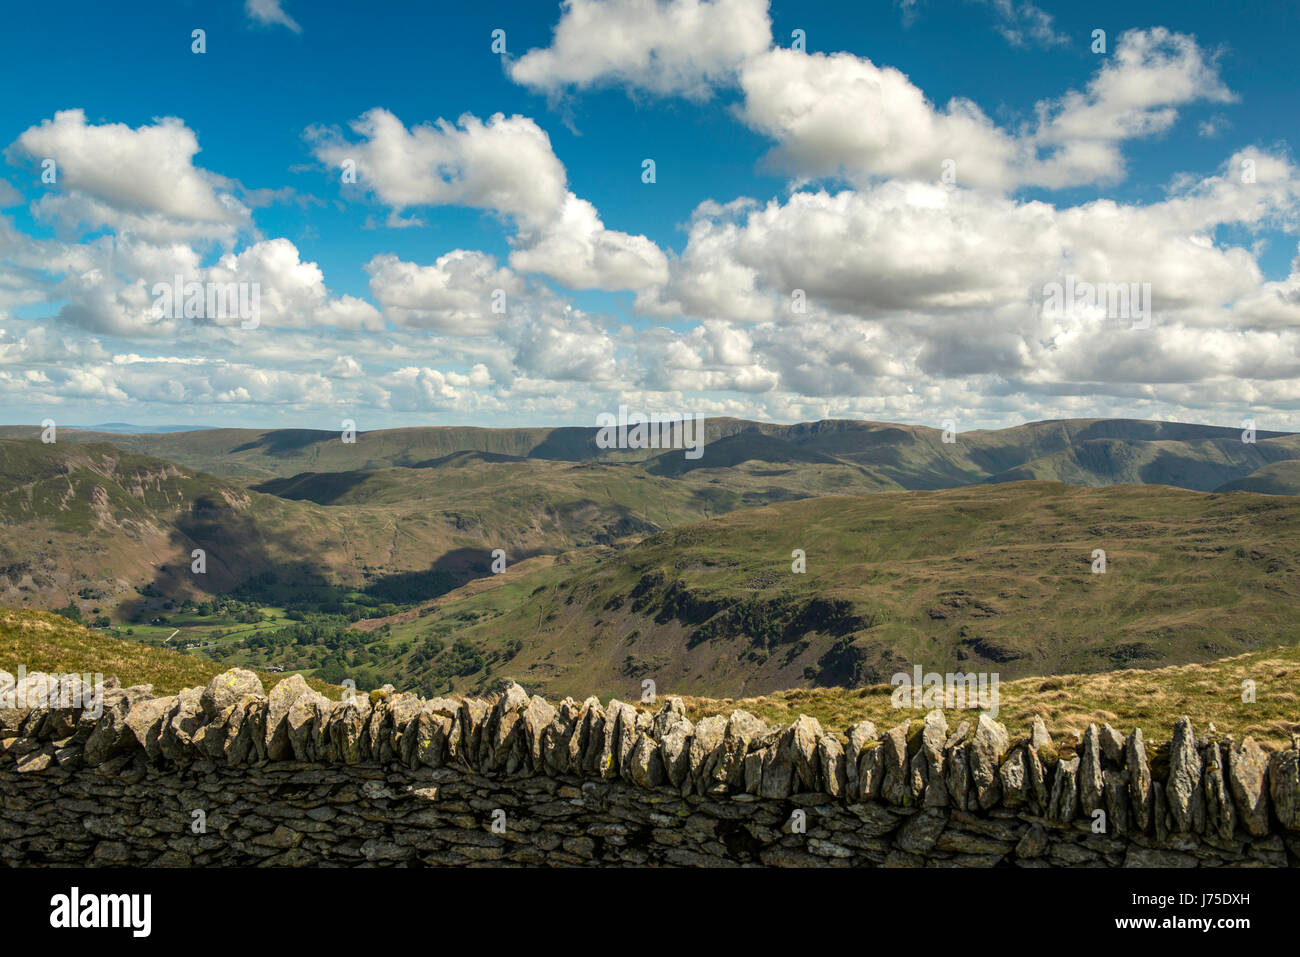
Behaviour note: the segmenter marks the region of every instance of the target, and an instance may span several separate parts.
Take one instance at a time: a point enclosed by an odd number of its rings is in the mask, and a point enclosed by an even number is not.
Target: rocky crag
[[[16,689],[13,677],[0,671],[0,692],[37,706],[0,710],[0,859],[9,864],[244,865],[526,865],[807,866],[1294,866],[1300,862],[1300,742],[1269,754],[1251,740],[1195,733],[1188,718],[1176,722],[1170,741],[1148,744],[1140,728],[1125,737],[1107,725],[1089,727],[1081,739],[1055,744],[1040,722],[1023,741],[984,714],[951,730],[940,710],[882,732],[867,721],[833,734],[808,717],[774,728],[743,710],[690,722],[675,697],[651,714],[615,700],[550,703],[510,683],[494,699],[424,699],[386,689],[339,703],[326,699],[293,675],[265,694],[257,676],[238,668],[173,696],[107,681],[102,713],[46,706],[54,679],[33,673]]]

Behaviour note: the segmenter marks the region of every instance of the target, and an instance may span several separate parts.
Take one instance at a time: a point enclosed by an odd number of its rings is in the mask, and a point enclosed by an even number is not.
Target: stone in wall
[[[1091,725],[1063,758],[1040,722],[1019,742],[985,714],[952,730],[941,710],[881,733],[868,721],[837,733],[804,716],[778,727],[742,710],[690,722],[680,699],[670,698],[652,715],[617,701],[548,702],[511,683],[490,699],[422,699],[387,688],[342,702],[329,701],[292,675],[266,693],[253,673],[236,669],[169,697],[107,681],[102,715],[40,706],[0,710],[0,858],[9,864],[272,865],[336,864],[519,865],[646,864],[668,866],[1197,866],[1296,863],[1300,847],[1300,760],[1295,746],[1268,754],[1251,739],[1229,740],[1209,730],[1198,739],[1188,718],[1177,721],[1157,775],[1140,728],[1125,738],[1108,725]],[[23,689],[50,689],[49,676],[28,675]],[[196,809],[207,815],[204,831],[191,828]],[[0,691],[15,683],[0,672]]]

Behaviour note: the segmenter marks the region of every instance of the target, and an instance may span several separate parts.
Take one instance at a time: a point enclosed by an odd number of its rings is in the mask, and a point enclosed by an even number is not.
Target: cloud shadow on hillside
[[[489,548],[459,548],[443,554],[426,570],[394,573],[371,581],[364,590],[373,597],[398,604],[411,604],[439,597],[474,580],[492,575],[492,556]],[[536,549],[527,552],[511,553],[507,551],[507,562],[512,564],[540,554]]]

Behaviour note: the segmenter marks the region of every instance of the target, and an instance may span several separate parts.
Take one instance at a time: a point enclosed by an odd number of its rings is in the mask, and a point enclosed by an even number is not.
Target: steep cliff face
[[[1027,740],[1015,741],[986,714],[951,731],[941,710],[881,733],[868,721],[832,734],[807,717],[773,728],[743,710],[690,722],[677,698],[650,714],[615,700],[550,703],[511,683],[492,699],[425,699],[384,691],[333,703],[293,676],[264,694],[257,675],[236,669],[169,697],[108,682],[101,712],[69,704],[82,689],[74,678],[59,686],[47,675],[1,676],[0,855],[10,863],[250,864],[389,863],[444,865],[489,860],[518,864],[801,865],[1296,865],[1300,851],[1300,753],[1295,745],[1268,755],[1252,741],[1194,734],[1190,720],[1179,720],[1168,743],[1149,745],[1140,729],[1125,738],[1107,725],[1090,727],[1080,740],[1055,744],[1039,724]]]

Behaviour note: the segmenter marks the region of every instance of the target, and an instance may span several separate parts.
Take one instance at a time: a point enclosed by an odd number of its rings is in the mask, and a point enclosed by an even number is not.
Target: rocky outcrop
[[[548,702],[511,683],[490,699],[424,699],[387,690],[332,702],[292,675],[266,693],[253,673],[235,669],[200,687],[165,696],[107,681],[101,715],[41,706],[0,711],[0,857],[11,863],[463,863],[479,860],[544,863],[993,865],[1288,864],[1300,851],[1300,760],[1295,746],[1268,754],[1249,737],[1237,742],[1212,733],[1198,739],[1188,718],[1178,720],[1156,773],[1143,734],[1093,725],[1060,755],[1040,721],[1019,741],[985,714],[952,730],[941,710],[880,733],[869,720],[836,734],[806,716],[776,727],[743,710],[690,722],[679,698],[647,712],[618,701]],[[193,810],[207,814],[206,832],[190,829]],[[505,831],[492,829],[491,810],[504,810]],[[793,810],[803,810],[808,826],[792,827]],[[45,676],[28,675],[26,688],[40,688]],[[0,689],[14,681],[0,672]]]

